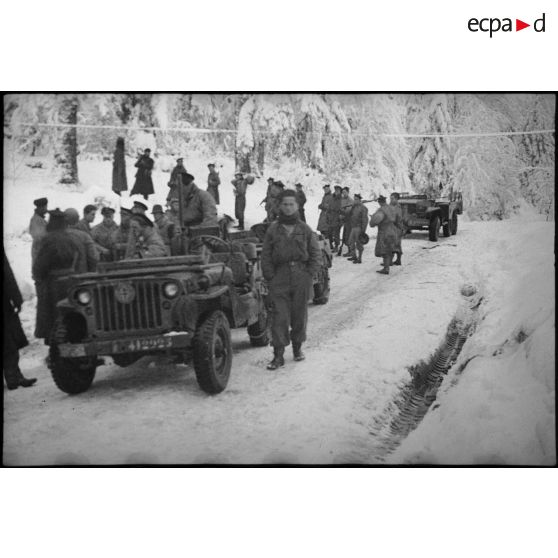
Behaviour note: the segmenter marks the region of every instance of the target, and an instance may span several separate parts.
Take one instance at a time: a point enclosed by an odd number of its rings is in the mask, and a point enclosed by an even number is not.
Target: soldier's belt
[[[287,267],[291,268],[302,267],[306,267],[306,262],[299,260],[292,260],[290,261],[281,263],[278,267]]]

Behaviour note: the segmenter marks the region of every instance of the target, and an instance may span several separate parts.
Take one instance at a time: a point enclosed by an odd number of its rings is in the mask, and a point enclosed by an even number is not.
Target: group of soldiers
[[[85,205],[81,219],[75,208],[49,210],[47,197],[34,200],[35,210],[28,226],[32,238],[32,272],[38,298],[35,336],[49,342],[58,300],[64,296],[57,289],[64,289],[63,277],[95,271],[99,261],[112,261],[121,259],[162,257],[173,254],[173,241],[188,228],[218,227],[217,206],[220,202],[219,188],[221,181],[213,163],[208,164],[207,191],[199,188],[179,157],[168,183],[167,209],[155,204],[149,218],[147,204],[134,200],[133,207],[120,207],[120,225],[114,219],[116,211],[108,206],[101,209],[102,222],[93,227],[98,209],[96,205]],[[267,367],[272,370],[284,365],[284,348],[292,342],[294,358],[297,362],[304,358],[301,347],[306,338],[307,306],[313,276],[319,268],[321,255],[315,235],[306,222],[304,207],[307,201],[302,184],[297,183],[294,189],[287,189],[281,181],[269,177],[266,196],[259,205],[265,204],[266,220],[269,224],[262,251],[262,268],[272,303],[272,341],[274,357]],[[405,229],[397,193],[391,194],[389,206],[385,197],[378,197],[379,209],[370,217],[360,194],[351,195],[348,187],[325,185],[317,230],[328,239],[333,250],[357,264],[361,263],[365,244],[369,241],[366,232],[368,225],[378,227],[375,255],[382,258],[382,269],[377,273],[388,274],[391,265],[401,265],[401,242]],[[238,229],[243,230],[247,188],[254,182],[253,176],[238,172],[232,181],[235,197],[235,216],[238,221]],[[35,379],[25,379],[17,367],[17,357],[8,383],[10,388],[32,385]],[[152,169],[147,151],[138,161],[137,186],[140,173]],[[14,300],[5,304],[5,316],[14,314],[22,303],[16,295]],[[342,254],[343,245],[348,251]]]
[[[389,274],[390,265],[401,265],[402,246],[401,241],[406,232],[406,228],[399,203],[399,194],[395,192],[391,194],[389,206],[384,195],[377,198],[380,208],[369,218],[368,209],[364,204],[372,200],[363,200],[361,194],[357,193],[351,198],[349,187],[335,186],[332,194],[330,184],[323,185],[324,195],[319,206],[320,214],[317,229],[329,241],[331,249],[339,256],[344,256],[357,265],[361,263],[365,245],[369,239],[366,233],[368,225],[378,227],[378,231],[375,252],[375,257],[381,257],[383,261],[382,269],[378,273]],[[347,248],[346,254],[342,254],[343,245]]]

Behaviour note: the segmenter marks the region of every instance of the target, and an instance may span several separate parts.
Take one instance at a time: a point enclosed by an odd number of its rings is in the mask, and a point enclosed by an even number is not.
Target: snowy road
[[[146,357],[124,370],[115,365],[100,367],[91,390],[78,396],[67,396],[55,387],[47,370],[39,363],[46,353],[46,347],[35,344],[23,352],[22,365],[25,375],[39,377],[36,388],[7,393],[5,401],[5,462],[9,464],[70,463],[189,463],[336,462],[370,460],[369,425],[408,375],[403,369],[387,371],[386,378],[374,373],[373,366],[382,362],[377,353],[382,350],[382,336],[372,338],[370,311],[378,313],[374,322],[385,319],[390,312],[389,298],[401,298],[399,290],[406,287],[419,270],[427,268],[433,257],[443,259],[455,243],[454,238],[442,239],[438,250],[424,250],[429,244],[424,235],[415,234],[405,245],[405,265],[386,277],[376,274],[380,260],[373,257],[371,243],[362,265],[354,265],[343,258],[335,257],[330,304],[323,306],[310,306],[307,361],[294,365],[289,351],[287,365],[278,372],[267,372],[265,365],[270,357],[270,348],[251,348],[245,330],[233,331],[234,357],[231,379],[226,392],[211,398],[198,389],[192,366],[172,364],[162,358]],[[416,357],[427,357],[431,342],[424,353]],[[375,374],[379,385],[370,385]],[[404,333],[403,323],[395,330]]]
[[[404,266],[393,269],[389,277],[376,274],[380,260],[373,257],[373,238],[366,252],[363,265],[354,265],[343,258],[334,258],[330,304],[310,307],[306,361],[294,364],[288,350],[286,367],[272,373],[264,368],[271,355],[270,348],[251,348],[245,330],[233,331],[234,361],[229,387],[220,395],[211,397],[199,390],[192,367],[172,364],[162,358],[147,357],[124,369],[113,365],[100,367],[90,391],[77,396],[68,396],[57,389],[42,362],[47,348],[35,342],[22,352],[21,367],[25,374],[40,379],[34,388],[5,392],[4,463],[9,464],[256,463],[376,463],[388,458],[383,445],[390,406],[410,377],[407,368],[430,356],[444,340],[447,326],[463,301],[459,288],[465,283],[475,283],[493,299],[504,285],[511,289],[510,278],[517,277],[516,266],[521,264],[517,257],[493,265],[499,254],[511,254],[524,234],[527,246],[545,225],[537,223],[523,225],[462,222],[457,237],[443,238],[436,244],[429,242],[425,234],[413,234],[404,241]],[[32,302],[24,304],[23,323],[29,331],[33,314]],[[537,382],[532,400],[535,410],[541,396]],[[498,424],[506,424],[507,410],[503,407]],[[481,338],[481,346],[468,349],[492,351]],[[549,407],[544,419],[551,420],[553,409]],[[426,462],[436,459],[430,453]],[[507,399],[517,397],[511,391]],[[469,397],[483,401],[473,393]]]

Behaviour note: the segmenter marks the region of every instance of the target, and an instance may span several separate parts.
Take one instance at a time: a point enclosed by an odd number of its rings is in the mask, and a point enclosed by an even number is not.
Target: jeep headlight
[[[84,305],[84,306],[89,304],[91,300],[91,295],[90,291],[85,289],[82,289],[76,292],[76,298],[79,304]]]
[[[177,284],[173,282],[168,282],[170,283],[166,283],[163,285],[163,289],[164,295],[168,298],[172,298],[176,297],[179,291],[179,288]]]
[[[203,274],[198,278],[197,283],[198,287],[202,290],[208,290],[211,285],[211,281],[208,275]]]

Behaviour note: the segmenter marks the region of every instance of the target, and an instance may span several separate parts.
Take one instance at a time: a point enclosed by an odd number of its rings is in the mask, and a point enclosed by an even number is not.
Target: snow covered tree
[[[443,137],[426,137],[418,140],[411,158],[410,167],[410,178],[416,190],[435,197],[439,195],[439,184],[445,188],[450,181],[452,175],[451,160],[451,147],[449,138]],[[419,102],[424,108],[417,113],[410,121],[411,127],[410,132],[420,134],[450,134],[452,130],[451,120],[448,107],[448,95],[427,95],[419,97]]]
[[[61,95],[60,100],[59,111],[58,111],[60,123],[70,125],[62,129],[59,148],[55,155],[56,166],[59,170],[59,182],[63,184],[78,184],[78,176],[77,157],[78,153],[77,140],[77,121],[79,104],[78,95]]]

